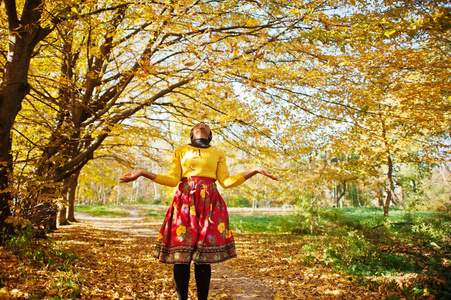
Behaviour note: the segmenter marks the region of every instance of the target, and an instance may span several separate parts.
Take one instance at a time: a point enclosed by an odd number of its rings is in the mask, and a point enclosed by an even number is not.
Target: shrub
[[[361,233],[357,231],[351,231],[346,235],[336,238],[332,238],[328,240],[328,247],[326,247],[324,251],[326,263],[331,263],[337,268],[348,271],[356,271],[357,269],[366,273],[368,269],[368,265],[374,253],[377,253],[375,247],[369,243]]]
[[[61,250],[55,243],[50,240],[40,240],[36,239],[37,233],[33,228],[26,228],[17,235],[10,238],[6,243],[7,248],[16,255],[32,260],[33,263],[47,268],[52,266],[63,271],[70,269],[71,264],[78,261],[78,257]]]
[[[311,217],[309,213],[303,212],[299,212],[289,218],[292,220],[287,220],[285,223],[285,227],[287,231],[292,233],[295,234],[309,234],[311,233],[310,224],[310,219]]]
[[[252,207],[252,204],[250,200],[244,197],[240,196],[230,196],[228,197],[227,198],[227,206],[230,207]]]

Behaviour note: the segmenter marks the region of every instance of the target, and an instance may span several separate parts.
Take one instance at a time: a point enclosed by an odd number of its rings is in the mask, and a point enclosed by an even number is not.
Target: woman
[[[121,178],[119,182],[128,182],[133,181],[142,176],[160,184],[174,187],[178,185],[172,204],[167,213],[158,237],[157,245],[154,255],[161,262],[174,264],[174,276],[178,299],[187,299],[191,260],[196,265],[194,270],[198,295],[198,299],[207,299],[211,275],[211,268],[210,264],[220,262],[236,256],[234,239],[230,229],[227,209],[224,201],[218,192],[215,182],[217,180],[224,189],[238,186],[256,174],[261,174],[275,180],[279,180],[268,171],[260,167],[233,176],[229,176],[224,155],[219,149],[210,146],[212,135],[209,126],[202,122],[195,125],[190,134],[191,144],[178,147],[174,150],[169,175],[163,175],[141,170],[132,171]]]

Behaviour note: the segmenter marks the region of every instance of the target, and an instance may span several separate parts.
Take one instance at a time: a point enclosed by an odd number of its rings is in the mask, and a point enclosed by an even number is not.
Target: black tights
[[[188,300],[188,290],[190,275],[190,264],[175,264],[173,271],[176,287],[178,300]],[[209,289],[211,274],[211,268],[210,264],[206,264],[200,265],[195,264],[195,268],[194,270],[197,288],[198,298],[200,300],[207,300]]]

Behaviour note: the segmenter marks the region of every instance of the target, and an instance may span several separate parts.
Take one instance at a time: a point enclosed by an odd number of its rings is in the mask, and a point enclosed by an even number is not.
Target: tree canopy
[[[9,205],[12,199],[50,198],[56,183],[66,186],[103,147],[118,148],[120,139],[110,139],[119,135],[136,136],[135,145],[141,138],[174,145],[182,140],[172,129],[182,130],[197,121],[209,121],[222,142],[240,148],[253,161],[257,156],[285,177],[287,191],[304,187],[315,200],[323,191],[347,180],[362,181],[383,176],[379,187],[386,190],[385,214],[394,198],[394,164],[420,162],[431,164],[449,162],[450,91],[450,8],[447,1],[302,1],[96,1],[17,1],[5,0],[1,15],[3,30],[0,63],[4,73],[0,89],[1,161],[1,225],[10,216]],[[135,127],[141,121],[147,129]],[[356,159],[338,159],[344,155]],[[66,198],[64,189],[59,197]]]

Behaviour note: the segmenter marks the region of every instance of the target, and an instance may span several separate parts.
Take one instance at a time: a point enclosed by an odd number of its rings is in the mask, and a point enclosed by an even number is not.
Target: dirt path
[[[76,238],[82,239],[86,243],[92,243],[92,247],[85,248],[78,255],[85,259],[91,260],[90,273],[95,275],[93,281],[97,278],[95,274],[101,274],[102,282],[111,282],[110,286],[102,283],[100,287],[94,283],[89,288],[93,289],[96,296],[103,295],[106,299],[116,289],[116,296],[127,295],[127,292],[121,292],[122,289],[128,290],[132,289],[131,298],[168,299],[176,299],[173,289],[171,266],[155,262],[151,257],[154,242],[161,224],[147,220],[141,216],[138,210],[130,210],[130,216],[123,218],[114,218],[96,217],[86,214],[76,213],[76,218],[79,222],[67,227],[63,227],[60,231],[60,235],[64,236],[64,231],[72,231],[77,232]],[[212,265],[212,276],[210,292],[210,298],[223,300],[230,299],[240,300],[253,299],[260,299],[265,300],[274,299],[275,289],[266,285],[250,275],[244,274],[234,268],[234,259],[226,262]],[[154,276],[146,281],[145,271],[140,277],[138,283],[135,278],[131,283],[125,282],[125,287],[117,282],[118,277],[132,276],[133,270],[130,271],[130,260],[136,262],[137,272],[146,269],[160,270],[156,274],[150,270]],[[152,292],[146,293],[142,286],[151,286],[153,282],[157,285],[163,283],[162,293],[158,296],[158,287]],[[190,299],[196,299],[195,294],[194,274],[191,274],[190,289]],[[109,264],[109,269],[102,270],[103,264]],[[139,260],[135,255],[144,256],[144,261]],[[133,249],[132,251],[120,251],[124,248]],[[108,263],[103,260],[114,259]],[[101,254],[107,258],[100,258]],[[97,258],[101,261],[96,261],[93,257]],[[104,276],[110,272],[111,276]],[[72,241],[78,243],[83,241]],[[54,235],[58,238],[58,233]]]

